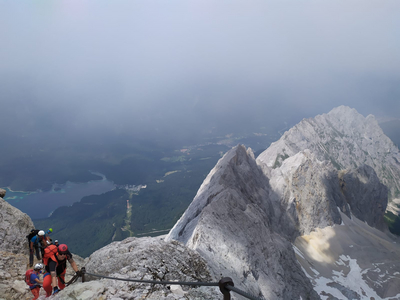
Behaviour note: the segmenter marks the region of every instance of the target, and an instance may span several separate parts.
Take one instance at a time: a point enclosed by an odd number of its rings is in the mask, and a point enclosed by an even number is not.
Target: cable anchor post
[[[82,279],[82,283],[86,282],[85,281],[85,277],[86,271],[85,267],[82,267],[81,269]]]
[[[219,288],[224,297],[223,300],[231,300],[230,290],[228,288],[227,290],[227,285],[234,286],[234,284],[231,278],[229,277],[223,277],[219,282]]]

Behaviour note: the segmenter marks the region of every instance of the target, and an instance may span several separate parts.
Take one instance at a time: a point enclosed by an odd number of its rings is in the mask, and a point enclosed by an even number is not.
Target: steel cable
[[[123,281],[141,283],[157,284],[168,285],[178,285],[201,286],[220,286],[220,282],[196,282],[174,281],[168,281],[146,280],[142,280],[125,278],[121,278],[101,275],[91,273],[84,271],[84,274],[96,277],[114,280],[118,280]],[[251,300],[260,300],[262,299],[256,297],[241,290],[236,288],[229,284],[224,285],[224,287],[229,290],[237,293]]]
[[[173,281],[163,281],[149,280],[145,280],[127,279],[114,277],[99,275],[86,272],[85,273],[86,275],[90,275],[92,276],[110,279],[117,280],[134,282],[141,283],[159,284],[166,285],[168,284],[173,285],[182,285],[201,286],[219,286],[219,282],[193,282]]]

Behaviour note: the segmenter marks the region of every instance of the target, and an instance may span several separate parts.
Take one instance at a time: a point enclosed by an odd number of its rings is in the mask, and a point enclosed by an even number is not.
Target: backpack
[[[50,245],[44,249],[43,262],[47,267],[48,263],[48,259],[50,258],[54,261],[57,262],[57,260],[55,256],[56,253],[57,255],[58,250],[57,246],[56,246],[52,244]]]
[[[40,230],[36,229],[32,229],[30,233],[26,236],[28,240],[28,244],[29,244],[32,238],[37,235]]]
[[[30,269],[26,271],[25,276],[25,281],[28,285],[30,287],[34,286],[36,284],[32,284],[30,281],[30,278],[31,276],[34,272],[34,270],[32,269]]]

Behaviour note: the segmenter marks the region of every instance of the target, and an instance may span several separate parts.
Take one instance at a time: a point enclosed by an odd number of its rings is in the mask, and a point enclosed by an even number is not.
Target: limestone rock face
[[[383,219],[387,201],[387,189],[379,180],[374,170],[366,165],[353,170],[338,171],[330,161],[321,161],[309,150],[302,151],[284,160],[280,166],[273,169],[261,161],[258,166],[250,149],[246,150],[243,146],[239,145],[225,154],[206,178],[193,201],[184,214],[167,236],[165,240],[178,240],[190,248],[195,250],[208,262],[215,277],[230,276],[237,287],[261,298],[288,299],[319,299],[293,255],[292,243],[301,236],[307,235],[322,229],[343,225],[343,215],[348,220],[356,219],[355,216],[362,216],[361,221],[367,221],[369,225],[381,229],[386,229]],[[333,276],[331,280],[335,286],[342,287],[336,284]],[[350,288],[347,292],[352,293]]]
[[[383,217],[388,201],[388,188],[380,182],[374,170],[370,167],[366,165],[363,165],[352,171],[345,170],[347,171],[340,172],[340,177],[341,187],[343,194],[350,206],[352,214],[361,220],[366,222],[371,226],[375,227],[381,230],[388,229]]]
[[[336,169],[328,161],[320,162],[309,150],[305,150],[283,161],[281,166],[270,171],[270,183],[273,191],[279,196],[279,200],[287,215],[281,222],[281,228],[285,228],[291,241],[299,235],[307,234],[316,229],[334,225],[342,222],[338,208],[350,217],[350,209],[340,189],[338,174]],[[292,225],[291,227],[285,226],[289,221]]]
[[[134,279],[195,282],[209,282],[213,281],[205,261],[195,252],[175,241],[165,242],[164,237],[160,238],[143,237],[145,238],[128,238],[120,242],[115,242],[93,253],[87,260],[86,271],[90,273],[114,277]],[[95,280],[82,284],[75,284],[59,293],[59,298],[55,297],[54,299],[71,299],[85,291],[86,297],[81,299],[169,299],[218,299],[222,296],[217,287],[208,287],[172,286],[158,285],[101,279],[86,275],[88,279]]]
[[[15,254],[20,253],[28,253],[28,242],[26,236],[31,230],[34,226],[32,221],[29,216],[12,206],[7,202],[4,199],[0,198],[0,251],[10,252]]]
[[[354,109],[344,106],[332,109],[328,114],[319,115],[314,118],[305,119],[285,133],[277,142],[271,144],[269,148],[259,155],[257,162],[266,164],[270,168],[278,168],[285,159],[303,150],[308,149],[321,161],[328,160],[338,169],[345,169],[356,168],[366,164],[373,168],[381,182],[389,188],[389,200],[400,197],[400,154],[399,150],[380,128],[374,116],[370,115],[365,118]]]
[[[33,227],[33,223],[29,217],[6,202],[3,198],[6,194],[5,189],[0,189],[0,275],[0,300],[12,300],[31,299],[32,295],[27,288],[24,278],[29,257],[28,245],[26,236]]]
[[[279,202],[271,203],[279,198],[270,195],[274,193],[269,186],[268,179],[257,165],[252,152],[239,145],[228,152],[217,164],[204,181],[192,203],[168,235],[166,241],[175,239],[184,243],[190,248],[198,251],[211,267],[215,277],[221,276],[228,276],[233,279],[235,286],[254,295],[268,299],[298,299],[301,295],[302,299],[319,299],[318,295],[314,292],[309,281],[304,275],[295,258],[294,252],[289,241],[281,234],[279,219],[283,218]]]
[[[316,229],[343,223],[339,212],[343,213],[351,219],[352,215],[374,227],[384,231],[388,229],[384,219],[384,215],[388,200],[387,187],[380,182],[374,170],[367,165],[363,165],[356,169],[337,171],[329,161],[320,162],[308,149],[284,160],[281,166],[266,172],[270,179],[270,184],[274,192],[278,197],[280,202],[288,216],[287,218],[282,218],[280,228],[285,229],[286,233],[292,240],[299,235],[308,234]],[[286,226],[289,222],[293,226]]]
[[[17,254],[1,250],[0,251],[0,299],[14,300],[27,299],[32,299],[32,295],[27,288],[27,286],[24,280],[25,273],[27,269],[28,258],[28,250],[26,249],[26,254],[19,253]]]

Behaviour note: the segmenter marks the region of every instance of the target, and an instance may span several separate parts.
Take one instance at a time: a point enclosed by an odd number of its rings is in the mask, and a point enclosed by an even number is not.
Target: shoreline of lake
[[[106,176],[100,173],[94,172],[90,172],[102,178],[98,180],[93,180],[83,183],[76,183],[68,181],[63,184],[54,183],[50,191],[44,191],[38,190],[34,192],[30,191],[26,192],[22,191],[13,191],[7,187],[5,188],[6,194],[4,200],[28,215],[33,219],[37,219],[46,218],[59,207],[64,206],[69,206],[76,202],[79,202],[82,198],[86,196],[103,194],[116,188],[114,182],[107,180]]]

